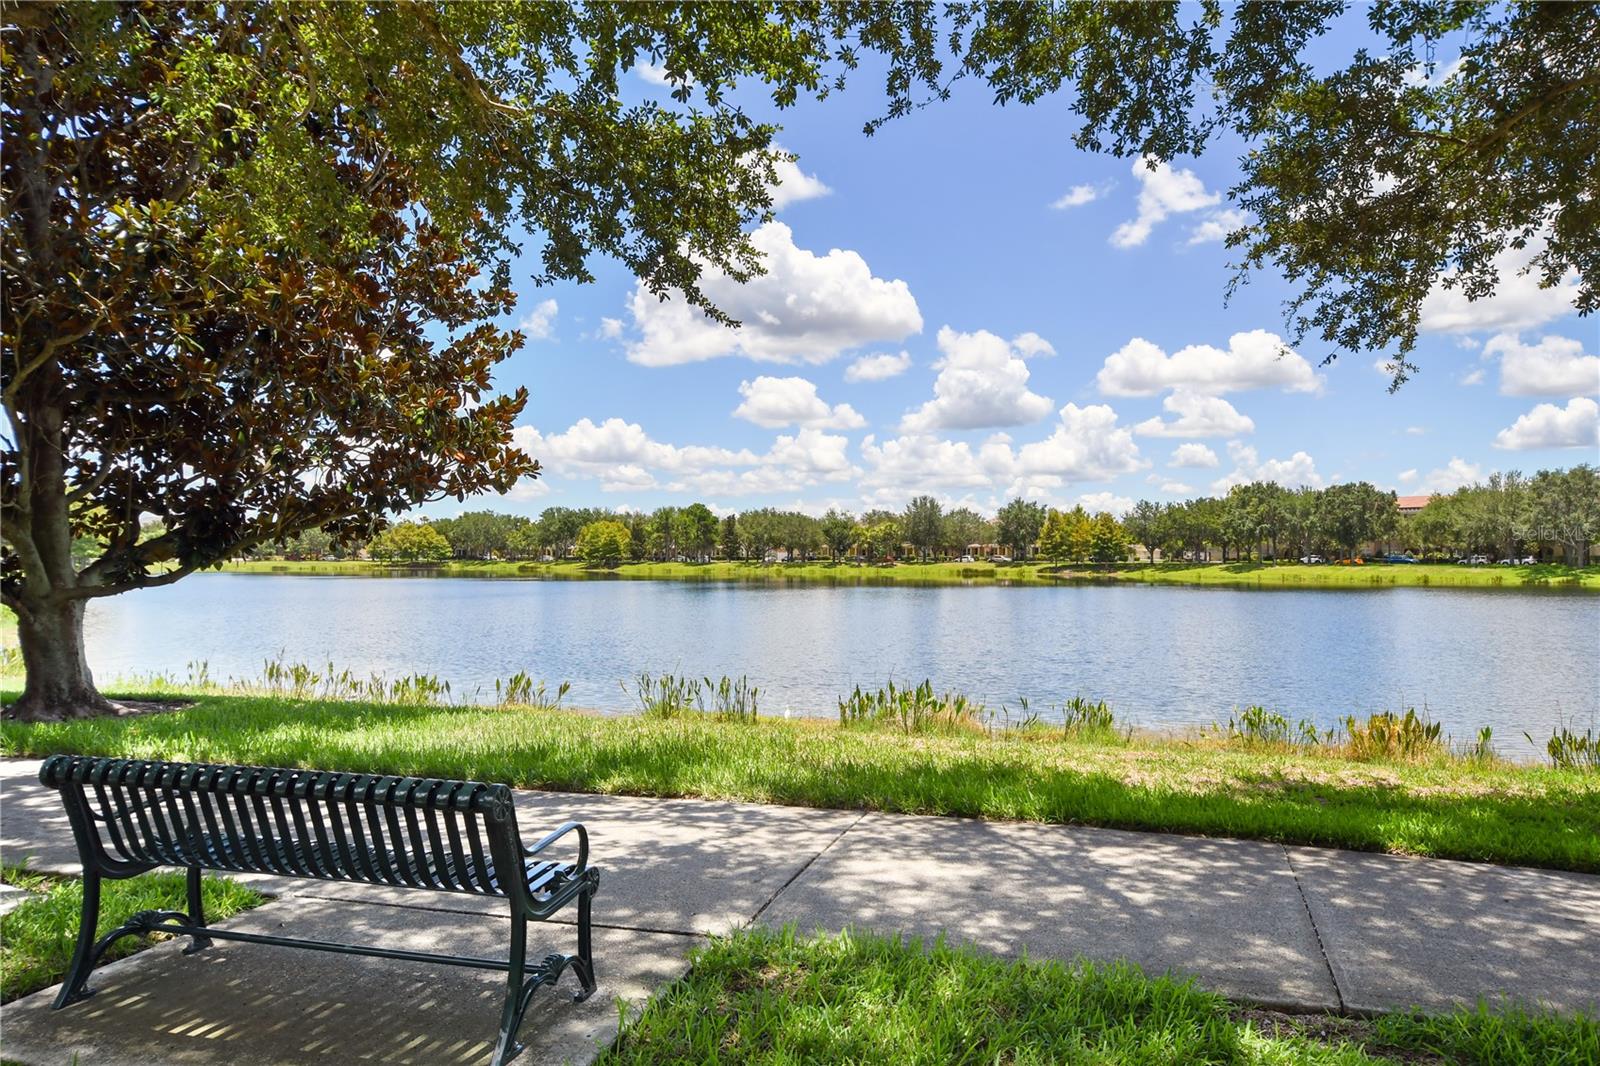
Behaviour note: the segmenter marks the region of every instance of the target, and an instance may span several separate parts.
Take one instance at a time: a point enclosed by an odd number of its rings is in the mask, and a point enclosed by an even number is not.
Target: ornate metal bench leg
[[[203,906],[202,887],[202,869],[196,865],[187,869],[187,900],[189,924],[200,926],[206,925]],[[212,945],[213,941],[208,937],[196,934],[191,937],[191,945],[182,951],[184,955],[191,955]]]
[[[523,915],[513,912],[511,923],[511,938],[507,979],[507,993],[502,1015],[498,1039],[490,1066],[505,1066],[523,1049],[516,1041],[516,1031],[520,1024],[524,997],[527,923]]]
[[[91,870],[86,870],[83,879],[83,900],[80,924],[74,955],[53,1008],[58,1009],[87,998],[94,992],[86,986],[97,956],[96,948],[101,875]]]
[[[581,983],[580,991],[574,995],[574,1000],[581,1002],[593,994],[597,987],[594,966],[592,949],[591,916],[593,889],[587,888],[579,894],[578,911],[578,954],[573,964]]]

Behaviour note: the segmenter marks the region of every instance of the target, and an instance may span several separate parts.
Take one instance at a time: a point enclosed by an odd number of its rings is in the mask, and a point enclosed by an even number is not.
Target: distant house
[[[1415,515],[1424,509],[1434,497],[1431,493],[1427,495],[1403,495],[1397,497],[1397,506],[1399,513],[1403,516]]]

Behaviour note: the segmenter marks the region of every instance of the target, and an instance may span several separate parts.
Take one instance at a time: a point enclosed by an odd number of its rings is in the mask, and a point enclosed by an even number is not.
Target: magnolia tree
[[[172,581],[250,547],[321,528],[338,541],[379,533],[389,516],[435,498],[506,490],[539,467],[511,444],[524,394],[496,395],[490,373],[521,341],[495,324],[512,310],[511,264],[531,263],[535,283],[590,279],[592,259],[618,259],[658,298],[675,294],[724,324],[697,284],[706,269],[744,281],[762,268],[749,227],[770,213],[775,127],[753,120],[729,95],[736,85],[759,82],[779,108],[833,91],[869,52],[883,71],[888,121],[979,80],[999,103],[1043,101],[1070,111],[1077,145],[1155,162],[1201,151],[1225,132],[1250,143],[1233,197],[1247,212],[1230,239],[1244,272],[1268,264],[1298,287],[1288,310],[1297,338],[1312,332],[1342,349],[1384,349],[1406,373],[1423,299],[1442,277],[1473,299],[1494,291],[1506,251],[1522,251],[1547,284],[1577,274],[1579,309],[1595,307],[1599,244],[1592,154],[1600,112],[1600,23],[1590,5],[1373,4],[1347,16],[1343,4],[1178,4],[571,5],[486,3],[14,4],[3,8],[3,400],[0,597],[16,613],[28,681],[11,714],[32,719],[108,713],[83,656],[82,619],[87,600]],[[1340,17],[1365,20],[1372,41],[1343,68],[1313,68],[1314,42]],[[625,104],[618,79],[642,61],[663,69],[671,100]],[[1431,42],[1455,33],[1468,43],[1448,76],[1429,67]],[[743,552],[799,535],[757,525]]]

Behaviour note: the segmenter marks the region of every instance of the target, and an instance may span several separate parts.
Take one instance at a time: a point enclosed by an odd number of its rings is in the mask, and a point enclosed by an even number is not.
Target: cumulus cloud
[[[672,84],[665,66],[646,62],[640,62],[635,65],[634,69],[639,78],[649,84],[661,86],[666,86]]]
[[[775,161],[777,184],[771,188],[773,210],[778,211],[793,203],[829,195],[833,191],[816,176],[804,174],[795,160],[786,156]],[[783,152],[783,148],[774,145],[776,151]]]
[[[861,428],[867,421],[848,404],[839,404],[831,407],[819,397],[816,385],[805,378],[760,376],[753,381],[742,381],[738,389],[744,401],[733,411],[734,416],[767,428],[776,428],[793,425],[821,428],[846,429]]]
[[[1546,335],[1536,344],[1524,344],[1515,333],[1502,333],[1491,338],[1484,346],[1485,357],[1498,357],[1500,361],[1500,393],[1507,395],[1534,396],[1568,396],[1600,393],[1600,356],[1584,353],[1584,346],[1580,341],[1556,335]]]
[[[922,317],[905,281],[876,278],[863,258],[854,251],[833,249],[821,257],[794,244],[792,230],[781,222],[768,222],[751,234],[751,242],[762,255],[766,273],[742,284],[709,266],[701,278],[701,288],[713,304],[743,324],[739,330],[719,325],[675,295],[661,301],[640,282],[628,306],[639,336],[627,346],[628,359],[641,365],[666,366],[737,355],[760,361],[784,363],[824,363],[848,350],[881,341],[898,341],[922,329]]]
[[[1224,494],[1235,485],[1259,481],[1274,481],[1287,488],[1309,487],[1320,488],[1326,483],[1316,470],[1313,458],[1304,451],[1297,451],[1288,458],[1260,460],[1256,448],[1237,442],[1230,442],[1228,446],[1229,457],[1235,464],[1235,469],[1229,474],[1212,482],[1212,490],[1219,494]]]
[[[1214,212],[1191,230],[1186,244],[1190,246],[1224,241],[1229,233],[1243,226],[1249,217],[1242,210],[1228,209]]]
[[[1121,496],[1109,491],[1101,491],[1078,496],[1076,502],[1092,513],[1109,512],[1116,516],[1124,515],[1133,508],[1134,502],[1130,497]]]
[[[934,385],[935,397],[902,419],[903,432],[918,433],[941,429],[969,429],[1022,425],[1047,416],[1053,404],[1049,398],[1032,392],[1026,387],[1030,376],[1023,349],[989,332],[959,333],[942,326],[936,339],[943,356],[934,365],[939,373]],[[1018,339],[1037,355],[1039,345],[1049,346],[1034,334],[1025,334]]]
[[[1453,457],[1445,466],[1434,469],[1419,477],[1417,470],[1404,471],[1399,477],[1402,483],[1416,482],[1415,489],[1416,494],[1447,494],[1463,486],[1482,480],[1485,475],[1481,467],[1466,461],[1459,457]]]
[[[552,336],[555,320],[559,311],[558,302],[553,298],[547,298],[536,305],[520,322],[519,327],[529,339],[536,340],[548,339]]]
[[[1224,398],[1177,390],[1164,399],[1163,406],[1164,410],[1178,417],[1170,421],[1164,421],[1159,417],[1153,417],[1133,427],[1138,435],[1181,438],[1228,437],[1254,432],[1253,420],[1239,412]]]
[[[1464,386],[1473,386],[1482,384],[1485,379],[1485,371],[1481,368],[1477,368],[1466,373],[1460,380],[1460,384]]]
[[[615,339],[621,336],[623,329],[623,324],[620,319],[609,317],[600,318],[599,335],[602,339]]]
[[[1013,338],[1011,342],[1013,348],[1025,358],[1032,358],[1052,356],[1057,354],[1051,343],[1035,332],[1027,331]]]
[[[1511,450],[1570,448],[1594,448],[1600,445],[1600,404],[1585,397],[1573,397],[1563,409],[1555,404],[1541,403],[1517,419],[1514,424],[1499,432],[1492,443],[1497,448]]]
[[[1232,391],[1277,387],[1292,392],[1311,392],[1320,389],[1320,380],[1309,363],[1274,333],[1259,329],[1231,335],[1226,351],[1209,345],[1190,345],[1168,356],[1157,345],[1137,336],[1107,358],[1096,378],[1101,391],[1111,395],[1131,396],[1150,395],[1172,388],[1213,396]]]
[[[1456,333],[1514,331],[1534,329],[1573,312],[1579,288],[1579,278],[1574,270],[1555,286],[1543,288],[1537,272],[1524,273],[1534,256],[1543,251],[1546,241],[1537,236],[1523,249],[1505,249],[1492,260],[1499,276],[1494,295],[1470,300],[1460,286],[1448,288],[1439,280],[1421,303],[1419,328],[1424,332]]]
[[[1132,173],[1140,185],[1137,217],[1116,227],[1110,238],[1110,243],[1119,248],[1130,248],[1144,244],[1155,226],[1173,214],[1190,212],[1213,206],[1221,202],[1220,194],[1206,190],[1201,179],[1188,169],[1177,169],[1146,156],[1134,161]]]
[[[1098,199],[1109,189],[1089,184],[1079,184],[1073,186],[1065,193],[1050,204],[1053,209],[1062,210],[1085,205]]]
[[[852,383],[881,381],[897,376],[907,370],[912,364],[912,360],[908,352],[902,351],[896,354],[874,354],[860,356],[847,367],[844,373],[845,380]]]
[[[1159,486],[1162,493],[1182,496],[1190,493],[1193,491],[1191,486],[1185,483],[1176,481],[1162,481]]]
[[[902,501],[915,493],[985,488],[1005,494],[1039,498],[1069,482],[1105,481],[1145,467],[1130,429],[1119,425],[1115,411],[1107,405],[1076,406],[1070,403],[1060,409],[1058,421],[1049,437],[1016,447],[1008,434],[995,433],[975,448],[967,442],[944,439],[929,433],[910,433],[880,442],[869,436],[861,443],[866,472],[861,484],[871,500]]]
[[[1169,458],[1168,465],[1174,468],[1216,468],[1220,461],[1215,452],[1207,446],[1197,443],[1186,443],[1176,447]]]
[[[597,424],[586,417],[562,432],[547,435],[527,425],[513,431],[516,444],[542,462],[548,476],[594,480],[605,493],[651,490],[713,496],[775,494],[824,483],[846,481],[859,475],[861,470],[848,457],[848,438],[809,427],[777,437],[766,453],[696,445],[680,446],[652,439],[640,425],[614,417]]]

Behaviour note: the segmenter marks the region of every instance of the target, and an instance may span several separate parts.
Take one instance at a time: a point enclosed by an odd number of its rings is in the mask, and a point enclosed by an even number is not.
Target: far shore
[[[1104,582],[1238,587],[1327,588],[1351,589],[1405,587],[1482,588],[1548,588],[1600,590],[1600,565],[1577,568],[1556,564],[1517,565],[1403,564],[1373,563],[1362,565],[1236,562],[1105,565],[1032,562],[1007,564],[950,562],[878,564],[818,562],[772,563],[727,562],[687,563],[637,562],[603,569],[572,560],[558,562],[457,560],[431,564],[380,563],[362,560],[242,560],[223,565],[223,571],[239,573],[372,576],[433,575],[492,578],[702,580],[839,584],[978,585],[1051,585]]]

